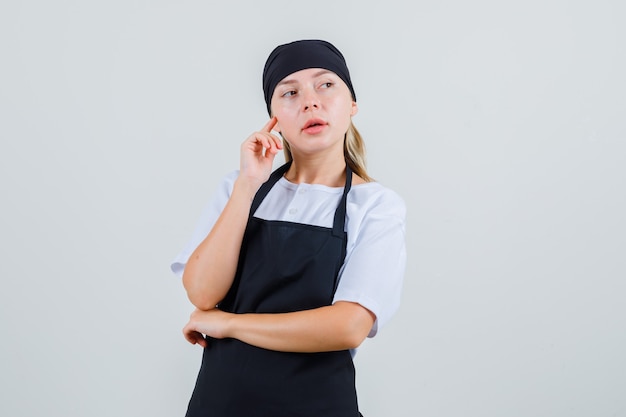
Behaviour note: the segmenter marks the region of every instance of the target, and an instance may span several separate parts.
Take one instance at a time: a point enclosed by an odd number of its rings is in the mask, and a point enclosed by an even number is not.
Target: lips
[[[309,119],[305,124],[302,130],[306,133],[313,134],[318,133],[324,129],[327,125],[327,124],[324,120],[320,119]]]

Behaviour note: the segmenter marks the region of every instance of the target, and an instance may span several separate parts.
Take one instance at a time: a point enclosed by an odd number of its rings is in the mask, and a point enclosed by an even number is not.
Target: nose
[[[320,105],[319,98],[316,92],[312,89],[305,89],[302,93],[302,101],[303,111],[306,111],[314,109],[318,109]]]

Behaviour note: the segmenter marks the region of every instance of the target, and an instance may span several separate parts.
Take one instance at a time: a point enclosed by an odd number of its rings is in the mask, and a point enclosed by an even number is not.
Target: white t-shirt
[[[406,260],[405,235],[405,223],[406,209],[404,201],[398,194],[376,182],[353,185],[347,197],[346,218],[347,248],[345,261],[339,273],[339,283],[333,301],[348,301],[358,303],[372,312],[377,317],[368,337],[373,337],[393,315],[399,307]],[[266,220],[277,220],[308,224],[331,228],[333,224],[334,214],[343,193],[343,187],[332,187],[316,184],[294,184],[282,177],[272,188],[253,216]],[[231,195],[239,171],[233,171],[223,179],[217,191],[203,211],[190,240],[171,265],[172,271],[180,277],[191,254],[209,233]]]

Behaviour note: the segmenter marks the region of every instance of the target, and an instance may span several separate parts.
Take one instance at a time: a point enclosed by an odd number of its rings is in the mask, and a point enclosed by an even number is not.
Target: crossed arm
[[[341,301],[329,306],[289,313],[265,314],[236,314],[224,312],[218,309],[213,309],[206,311],[196,309],[192,314],[190,320],[183,330],[186,339],[191,343],[207,347],[203,334],[213,338],[235,338],[252,345],[272,350],[294,352],[318,352],[351,349],[358,347],[368,334],[374,322],[375,317],[370,311],[356,303]]]

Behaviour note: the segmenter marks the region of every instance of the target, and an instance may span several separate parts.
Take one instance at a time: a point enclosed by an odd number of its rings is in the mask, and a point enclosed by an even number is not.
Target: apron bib
[[[349,350],[331,352],[309,353],[278,352],[252,346],[235,339],[208,339],[208,346],[204,349],[202,363],[186,417],[359,417],[355,387],[355,371]],[[344,231],[347,195],[351,186],[352,171],[346,166],[346,182],[341,200],[336,210],[332,228],[282,221],[267,221],[252,216],[269,191],[290,167],[288,163],[273,172],[268,181],[262,185],[254,198],[242,244],[237,272],[232,287],[218,308],[232,313],[282,313],[316,308],[330,305],[338,283],[338,273],[344,261],[348,234]]]

